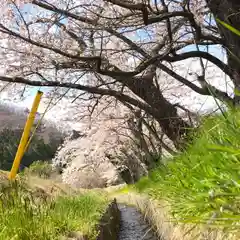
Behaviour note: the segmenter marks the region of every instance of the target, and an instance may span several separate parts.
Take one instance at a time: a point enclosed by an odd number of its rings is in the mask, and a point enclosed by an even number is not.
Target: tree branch
[[[63,14],[64,15],[80,21],[86,23],[93,25],[96,25],[96,20],[85,17],[82,17],[73,13],[70,12],[70,11],[62,9],[60,9],[52,5],[50,5],[45,2],[36,0],[32,0],[32,4],[36,5],[47,10],[61,14]]]
[[[113,3],[111,4],[117,5],[123,8],[125,8],[131,10],[140,10],[140,12],[145,5],[142,3],[135,4],[127,2],[123,0],[103,0],[106,2]]]
[[[82,84],[68,83],[61,83],[57,81],[31,81],[31,80],[20,77],[11,77],[1,76],[0,74],[0,81],[12,83],[18,83],[25,84],[31,86],[54,87],[67,88],[76,89],[90,93],[109,96],[113,96],[121,101],[125,101],[148,112],[151,114],[152,110],[150,106],[144,103],[126,95],[120,92],[108,89],[99,88],[99,87],[80,85]]]
[[[190,88],[196,92],[202,95],[206,95],[215,97],[220,100],[225,101],[223,102],[233,103],[233,99],[230,97],[229,97],[227,93],[220,90],[209,84],[205,81],[204,82],[205,87],[203,88],[199,87],[186,79],[179,75],[175,72],[170,69],[166,66],[161,63],[156,63],[158,67],[171,76],[177,80]]]
[[[216,57],[212,55],[207,52],[199,51],[190,51],[192,52],[187,52],[180,54],[172,56],[174,57],[169,56],[165,56],[163,59],[170,62],[174,62],[184,60],[190,58],[196,58],[196,57],[200,58],[200,57],[205,59],[211,62],[217,66],[218,67],[231,78],[233,77],[232,74],[232,72],[228,65],[226,64]]]
[[[7,34],[15,37],[25,41],[26,42],[36,46],[42,48],[49,50],[66,57],[74,59],[77,59],[81,61],[94,61],[99,60],[99,57],[81,57],[78,55],[74,55],[64,52],[57,48],[52,47],[39,42],[25,37],[5,27],[4,25],[0,24],[0,28],[2,28],[3,30],[3,31],[0,29],[0,32],[8,33]]]
[[[167,20],[173,17],[184,17],[192,20],[193,18],[193,14],[189,12],[179,11],[175,11],[173,12],[167,12],[160,14],[156,16],[149,17],[148,20],[148,25],[151,24],[157,23],[163,21],[163,20]],[[195,24],[195,21],[194,22]]]

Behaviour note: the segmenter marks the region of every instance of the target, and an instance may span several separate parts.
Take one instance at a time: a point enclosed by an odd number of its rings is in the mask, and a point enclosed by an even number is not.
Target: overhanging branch
[[[229,103],[233,103],[233,100],[227,93],[220,90],[211,85],[204,81],[204,83],[205,87],[203,88],[199,87],[181,76],[175,72],[168,68],[168,67],[161,63],[157,63],[157,66],[165,72],[177,80],[190,88],[196,92],[202,95],[206,95],[210,96],[215,97],[220,100]]]
[[[16,83],[25,84],[31,86],[53,87],[67,88],[76,89],[90,93],[95,94],[110,96],[114,97],[121,101],[125,101],[129,103],[146,111],[151,114],[152,110],[150,106],[144,103],[126,95],[121,92],[112,90],[110,89],[106,89],[92,86],[88,86],[74,83],[61,83],[57,81],[34,81],[20,77],[14,77],[0,76],[0,81],[12,83]]]
[[[188,59],[189,58],[203,58],[213,63],[214,64],[231,78],[233,78],[231,69],[229,68],[227,64],[226,64],[216,57],[206,52],[200,51],[190,51],[192,52],[187,52],[180,54],[172,56],[165,56],[163,59],[170,62],[175,62]]]

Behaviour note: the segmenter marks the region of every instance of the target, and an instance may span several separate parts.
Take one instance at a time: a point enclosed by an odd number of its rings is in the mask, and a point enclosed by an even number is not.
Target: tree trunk
[[[143,78],[138,80],[134,79],[128,79],[124,82],[128,87],[130,89],[137,95],[143,99],[144,101],[150,105],[152,110],[148,113],[151,115],[158,121],[161,127],[163,132],[172,140],[176,148],[180,149],[184,146],[185,138],[189,131],[190,125],[186,122],[178,115],[177,110],[174,105],[169,102],[156,87],[152,81],[148,79]]]
[[[235,86],[236,92],[240,93],[240,37],[226,28],[220,24],[218,24],[219,31],[225,42],[227,50],[228,62],[229,67],[231,68],[234,76],[232,80]],[[229,24],[240,31],[240,0],[207,0],[208,6],[215,17]],[[240,103],[240,97],[238,93],[235,97],[235,103],[238,104]]]

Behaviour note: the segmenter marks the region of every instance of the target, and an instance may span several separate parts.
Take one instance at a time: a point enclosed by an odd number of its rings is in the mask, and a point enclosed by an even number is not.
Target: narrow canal
[[[154,232],[150,227],[146,221],[144,219],[143,215],[134,207],[121,204],[118,204],[119,209],[121,213],[120,231],[118,240],[158,240]]]

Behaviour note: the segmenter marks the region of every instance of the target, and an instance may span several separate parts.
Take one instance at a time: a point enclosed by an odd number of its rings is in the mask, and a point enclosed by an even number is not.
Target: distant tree
[[[19,144],[22,133],[22,129],[3,129],[0,133],[0,169],[5,170],[10,170]],[[27,167],[37,160],[46,161],[50,161],[53,157],[56,151],[57,147],[47,144],[46,145],[42,139],[35,136],[33,138],[28,150],[27,151],[24,155],[22,160],[21,163],[20,169],[25,169],[23,168]]]

